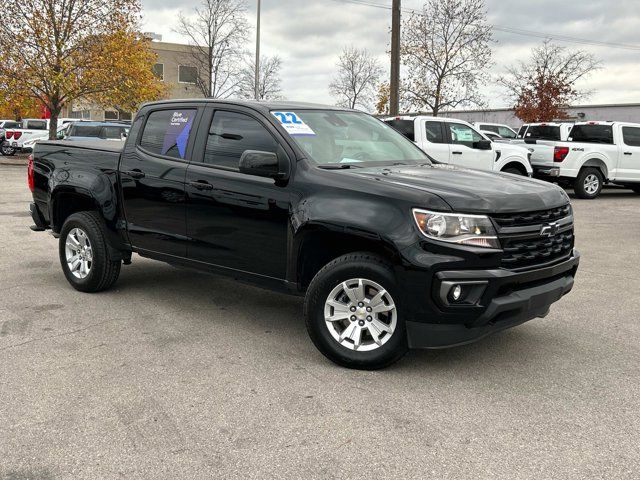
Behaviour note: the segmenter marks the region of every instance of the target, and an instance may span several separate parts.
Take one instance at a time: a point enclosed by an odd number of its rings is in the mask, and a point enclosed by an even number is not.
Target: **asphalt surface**
[[[442,351],[416,351],[383,372],[346,371],[326,360],[309,341],[301,317],[301,300],[135,257],[133,265],[125,267],[115,289],[101,294],[79,294],[66,283],[57,260],[57,242],[50,234],[30,232],[25,167],[0,166],[0,479],[45,478],[281,478],[586,479],[628,479],[640,477],[640,242],[640,197],[624,190],[607,190],[597,201],[574,201],[581,266],[574,291],[554,306],[550,315],[471,345]]]

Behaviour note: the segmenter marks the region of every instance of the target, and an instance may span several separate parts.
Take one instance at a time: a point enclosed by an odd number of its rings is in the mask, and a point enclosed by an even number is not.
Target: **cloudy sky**
[[[290,100],[334,103],[328,91],[328,85],[335,70],[335,62],[345,44],[366,48],[387,67],[391,11],[381,8],[351,4],[344,0],[262,0],[262,50],[265,55],[279,55],[283,61],[282,78],[283,94]],[[585,103],[623,103],[640,102],[640,0],[568,0],[563,2],[556,0],[486,0],[489,22],[494,26],[520,29],[551,36],[560,35],[618,45],[618,47],[586,45],[574,42],[557,42],[569,48],[589,50],[600,59],[603,67],[580,86],[595,92]],[[144,30],[162,34],[164,41],[182,42],[187,40],[174,32],[177,13],[181,11],[188,15],[198,3],[198,0],[142,0]],[[542,38],[516,34],[495,30],[492,73],[497,76],[510,64],[529,55],[531,48],[542,42]],[[501,91],[496,86],[486,85],[484,94],[489,105],[493,107],[504,106],[506,102]],[[420,9],[424,0],[402,0],[402,9]],[[255,25],[255,0],[246,0],[249,7],[250,24]],[[392,0],[366,0],[371,3],[389,6]],[[621,45],[637,46],[636,49],[620,48]],[[246,49],[254,49],[253,44],[249,41]]]

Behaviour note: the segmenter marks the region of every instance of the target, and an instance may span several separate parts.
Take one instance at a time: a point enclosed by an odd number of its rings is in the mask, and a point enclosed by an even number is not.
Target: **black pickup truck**
[[[410,348],[439,348],[467,343],[548,313],[550,305],[572,289],[580,256],[574,249],[573,214],[566,192],[552,184],[508,174],[487,173],[438,164],[393,128],[368,115],[354,111],[308,104],[183,100],[145,104],[137,114],[124,147],[106,144],[56,141],[38,142],[28,168],[28,181],[34,196],[31,211],[35,230],[51,229],[59,241],[59,255],[64,275],[75,289],[91,293],[109,288],[117,280],[122,264],[130,264],[133,253],[166,262],[203,269],[269,288],[305,296],[304,314],[310,338],[323,354],[344,367],[378,369],[398,360]]]

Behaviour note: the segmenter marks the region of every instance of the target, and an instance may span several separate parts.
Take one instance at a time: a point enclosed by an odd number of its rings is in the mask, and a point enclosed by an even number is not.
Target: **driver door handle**
[[[462,152],[460,151],[453,151],[452,154],[457,155],[462,155]]]
[[[213,185],[205,181],[192,181],[188,184],[192,187],[198,190],[213,190]]]

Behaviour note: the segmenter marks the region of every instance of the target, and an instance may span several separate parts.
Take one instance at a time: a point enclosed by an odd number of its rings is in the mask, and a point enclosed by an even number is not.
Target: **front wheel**
[[[6,146],[4,145],[0,147],[0,154],[1,152],[3,156],[12,156],[16,153],[16,149],[10,146]]]
[[[314,278],[308,289],[305,301],[304,312],[307,329],[314,344],[327,358],[344,367],[370,370],[383,368],[400,359],[408,350],[405,326],[394,274],[391,268],[379,257],[366,253],[353,253],[337,258],[324,267]]]
[[[637,185],[630,185],[629,187],[634,193],[639,194],[640,194],[640,184],[635,184]]]
[[[585,199],[594,199],[599,195],[602,189],[604,181],[604,178],[600,170],[593,168],[583,168],[579,173],[574,183],[574,190],[578,198]]]
[[[81,212],[72,215],[66,220],[60,233],[59,244],[59,253],[61,265],[65,276],[71,285],[76,289],[83,292],[97,292],[105,290],[112,286],[120,275],[121,261],[112,259],[108,248],[104,223],[100,217],[94,212]]]

